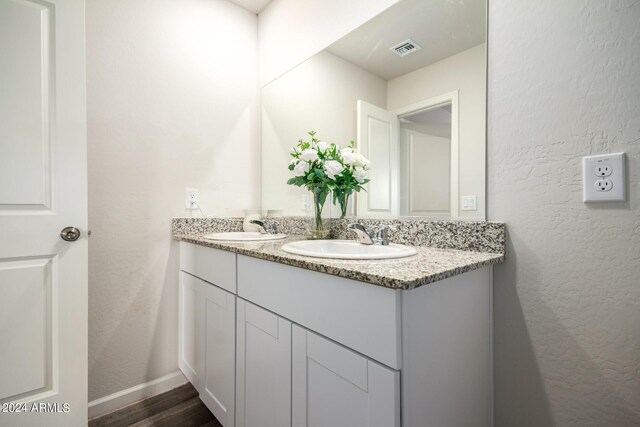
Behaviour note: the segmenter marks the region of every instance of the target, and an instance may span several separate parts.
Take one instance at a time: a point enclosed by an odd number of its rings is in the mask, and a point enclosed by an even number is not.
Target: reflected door
[[[399,215],[399,191],[398,143],[399,121],[396,114],[359,100],[357,104],[358,140],[358,147],[361,153],[371,161],[371,170],[367,173],[370,180],[365,186],[366,191],[358,193],[356,200],[356,211],[357,216],[380,217],[393,217]]]
[[[0,0],[0,343],[0,403],[25,413],[0,413],[0,425],[47,426],[66,426],[85,425],[87,420],[87,239],[85,70],[84,59],[84,2],[80,0]],[[76,227],[82,233],[76,241],[67,241],[61,239],[61,230],[69,226]],[[77,234],[69,233],[64,237],[73,240]]]
[[[447,217],[451,216],[450,208],[451,190],[450,175],[450,162],[451,147],[450,138],[431,135],[410,130],[401,129],[400,145],[401,159],[401,212],[401,216],[434,216]]]

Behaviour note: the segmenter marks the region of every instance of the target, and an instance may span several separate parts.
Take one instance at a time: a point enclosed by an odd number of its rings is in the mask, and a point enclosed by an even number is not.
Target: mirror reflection
[[[308,190],[286,184],[292,175],[288,168],[291,148],[311,130],[319,139],[345,147],[354,139],[362,154],[372,162],[365,190],[351,198],[348,209],[350,215],[379,218],[405,216],[435,218],[484,218],[485,180],[486,30],[485,1],[453,2],[445,0],[403,0],[264,87],[262,91],[262,210],[279,209],[286,215],[306,215],[310,206]]]

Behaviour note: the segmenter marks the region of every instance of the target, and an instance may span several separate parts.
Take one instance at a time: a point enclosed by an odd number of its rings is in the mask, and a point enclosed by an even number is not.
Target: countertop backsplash
[[[398,219],[381,219],[350,218],[346,219],[333,219],[328,222],[331,229],[331,237],[338,239],[350,239],[354,237],[353,232],[348,229],[348,225],[355,222],[360,223],[371,229],[376,229],[384,225],[390,227],[389,237],[392,243],[431,247],[445,249],[453,249],[504,254],[506,241],[506,224],[502,222],[488,221],[432,221],[425,219],[404,218]],[[180,217],[172,219],[172,235],[191,235],[206,234],[215,232],[242,231],[243,217]],[[304,217],[281,217],[273,219],[278,220],[278,231],[290,235],[305,235],[307,222],[311,220]]]

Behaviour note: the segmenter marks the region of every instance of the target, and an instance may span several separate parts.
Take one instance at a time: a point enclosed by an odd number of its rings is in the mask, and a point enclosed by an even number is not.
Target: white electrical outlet
[[[583,202],[589,202],[620,201],[625,201],[625,160],[624,153],[609,154],[583,157]]]
[[[188,188],[185,190],[186,198],[186,203],[185,208],[188,209],[198,209],[199,201],[199,189]]]
[[[605,177],[610,176],[612,172],[612,168],[610,165],[606,164],[598,164],[595,169],[594,172],[597,176],[601,177]]]
[[[604,192],[611,191],[613,187],[613,183],[610,179],[604,178],[605,179],[600,179],[596,180],[594,186],[598,192]]]

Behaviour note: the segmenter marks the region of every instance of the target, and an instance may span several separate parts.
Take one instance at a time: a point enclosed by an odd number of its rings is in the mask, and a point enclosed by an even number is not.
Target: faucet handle
[[[265,221],[266,225],[266,229],[267,233],[272,234],[278,234],[278,230],[277,228],[279,224],[279,222],[275,220],[270,220],[268,219]]]
[[[388,245],[389,241],[388,232],[392,231],[396,228],[385,225],[384,225],[377,229],[377,230],[375,234],[375,239],[376,243],[378,243],[382,245]]]

